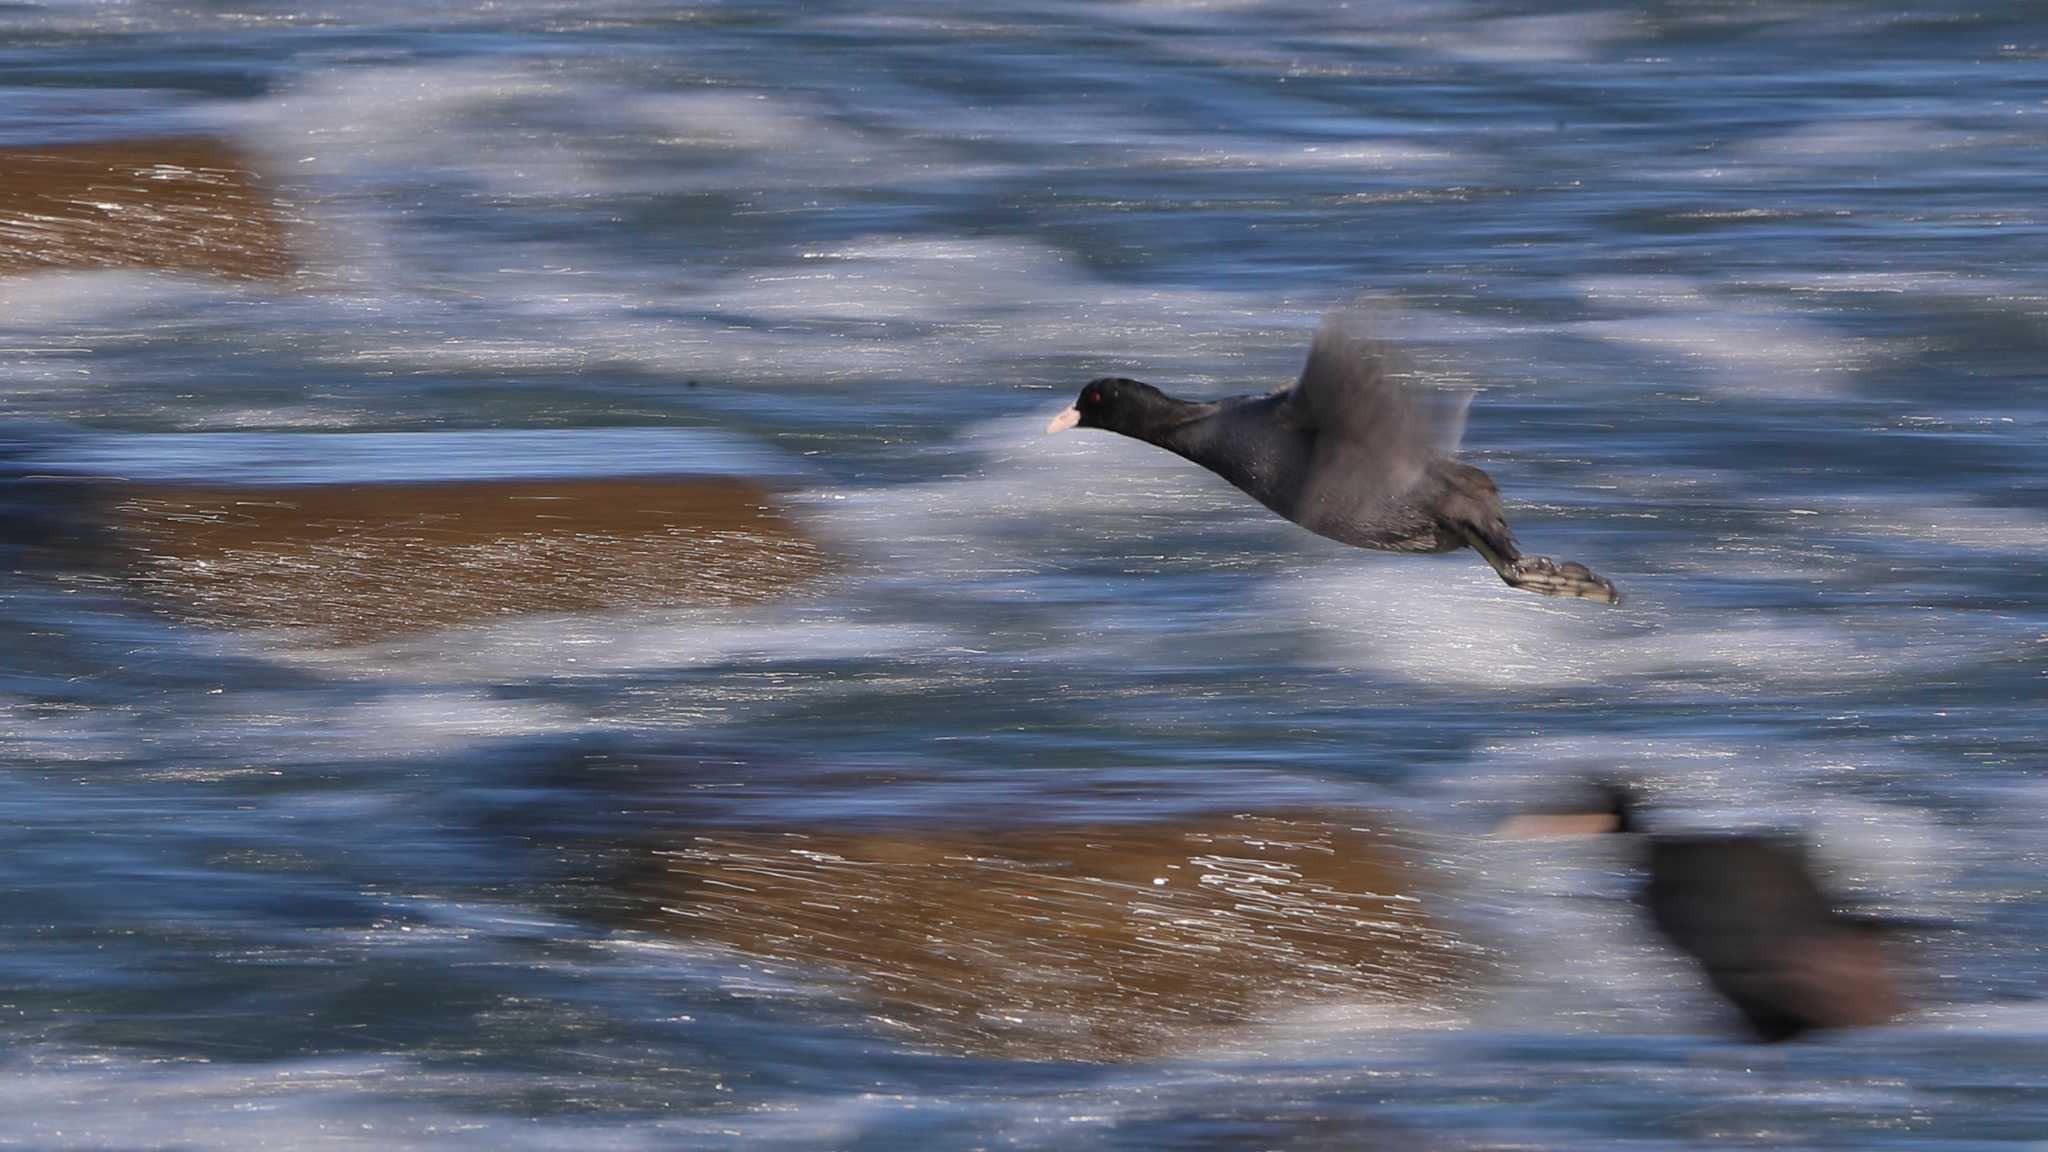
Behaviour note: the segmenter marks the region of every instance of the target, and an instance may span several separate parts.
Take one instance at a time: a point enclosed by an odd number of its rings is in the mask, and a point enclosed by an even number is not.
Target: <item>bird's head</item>
[[[1601,814],[1612,818],[1611,832],[1628,833],[1640,830],[1640,822],[1637,816],[1637,803],[1634,791],[1629,784],[1619,780],[1607,779],[1595,782],[1595,788],[1603,802],[1601,806],[1604,810]]]
[[[1142,416],[1163,394],[1151,385],[1123,377],[1102,377],[1085,384],[1071,407],[1063,411],[1049,423],[1046,430],[1049,434],[1076,427],[1128,432],[1139,424]]]
[[[1613,833],[1629,833],[1641,831],[1634,788],[1628,782],[1612,779],[1596,779],[1574,803],[1557,810],[1520,814],[1501,823],[1496,829],[1497,834],[1513,839],[1521,839]]]

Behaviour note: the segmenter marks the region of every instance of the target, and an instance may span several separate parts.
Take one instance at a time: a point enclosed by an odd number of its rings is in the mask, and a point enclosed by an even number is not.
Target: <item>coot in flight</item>
[[[1203,402],[1179,400],[1136,380],[1108,376],[1088,383],[1074,404],[1048,424],[1048,434],[1077,426],[1107,429],[1166,448],[1216,472],[1278,514],[1318,534],[1358,547],[1399,552],[1444,552],[1468,546],[1477,551],[1509,586],[1551,595],[1619,603],[1614,585],[1580,564],[1522,554],[1504,517],[1497,488],[1486,472],[1454,460],[1469,395],[1420,397],[1389,367],[1386,351],[1365,335],[1362,318],[1356,312],[1336,312],[1320,326],[1299,382],[1278,392]]]
[[[1885,949],[1886,922],[1845,913],[1823,890],[1810,864],[1805,842],[1788,834],[1646,834],[1644,861],[1649,877],[1640,897],[1658,931],[1699,963],[1712,986],[1740,1011],[1758,1038],[1768,1042],[1786,1041],[1810,1030],[1878,1025],[1900,1013],[1903,999]],[[1625,787],[1607,785],[1614,832],[1637,832],[1633,801]]]

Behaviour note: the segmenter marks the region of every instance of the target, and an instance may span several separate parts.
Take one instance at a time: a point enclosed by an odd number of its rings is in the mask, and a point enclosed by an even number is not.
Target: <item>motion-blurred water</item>
[[[863,4],[440,3],[0,4],[0,150],[167,136],[224,141],[275,189],[297,267],[282,279],[63,268],[0,278],[0,375],[10,443],[40,460],[201,480],[390,478],[386,455],[315,448],[295,463],[194,433],[559,432],[414,453],[429,480],[501,452],[540,473],[637,474],[662,440],[587,429],[692,427],[738,473],[795,476],[784,502],[833,562],[798,593],[733,603],[507,616],[338,646],[166,617],[108,582],[17,571],[0,598],[0,1145],[30,1147],[1973,1147],[2048,1139],[2048,916],[2044,433],[2048,433],[2048,21],[2033,5],[1376,3]],[[660,930],[622,875],[696,829],[1017,829],[1332,806],[1376,810],[1407,839],[1472,977],[1416,1003],[1308,1002],[1126,1062],[1037,1061],[926,1044],[801,951]],[[1291,378],[1319,312],[1368,290],[1403,302],[1389,322],[1435,374],[1480,386],[1465,448],[1500,481],[1524,544],[1611,576],[1630,598],[1618,611],[1509,592],[1472,555],[1401,559],[1341,549],[1271,517],[1203,471],[1132,441],[1037,431],[1089,376],[1127,373],[1192,395],[1264,390]],[[1920,1010],[1898,1026],[1762,1054],[1728,1043],[1724,1012],[1634,920],[1618,847],[1487,839],[1493,822],[1615,769],[1649,778],[1669,823],[1800,828],[1818,836],[1841,884],[1873,907],[1955,925],[1918,940]]]

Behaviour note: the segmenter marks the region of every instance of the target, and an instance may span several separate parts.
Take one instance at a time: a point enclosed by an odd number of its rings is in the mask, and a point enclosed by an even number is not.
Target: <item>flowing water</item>
[[[11,481],[0,708],[0,1147],[1974,1148],[2048,1140],[2048,750],[2039,711],[2047,679],[2048,20],[2030,3],[1383,3],[657,4],[134,3],[0,3],[0,370]],[[1039,434],[1084,379],[1114,372],[1209,396],[1287,382],[1320,312],[1367,292],[1428,378],[1477,388],[1464,450],[1499,480],[1524,544],[1614,578],[1621,609],[1511,593],[1475,558],[1369,555],[1308,536],[1177,458],[1103,433]],[[1644,779],[1665,825],[1801,829],[1859,902],[1916,919],[1913,1012],[1893,1026],[1760,1052],[1634,914],[1619,840],[1505,841],[1489,829],[1615,773]],[[73,564],[83,522],[145,523],[142,565]],[[275,556],[179,535],[261,505]],[[135,188],[28,172],[47,156],[126,159]],[[672,497],[694,507],[687,547],[633,508]],[[472,526],[415,547],[420,521]]]

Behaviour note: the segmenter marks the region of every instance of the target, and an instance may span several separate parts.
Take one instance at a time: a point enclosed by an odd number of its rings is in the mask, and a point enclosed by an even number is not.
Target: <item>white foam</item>
[[[131,1147],[237,1150],[261,1147],[304,1149],[530,1149],[587,1148],[603,1152],[629,1152],[686,1146],[710,1134],[698,1126],[647,1120],[595,1125],[586,1118],[548,1120],[493,1112],[472,1105],[539,1085],[510,1075],[443,1071],[398,1057],[259,1064],[184,1062],[137,1063],[96,1054],[60,1055],[40,1051],[34,1063],[8,1068],[0,1078],[0,1115],[6,1115],[9,1134],[44,1150]]]
[[[652,92],[619,86],[606,60],[571,56],[545,67],[496,59],[342,68],[312,73],[276,97],[250,106],[220,108],[218,121],[250,140],[296,180],[313,178],[343,187],[374,188],[436,174],[441,185],[472,185],[500,198],[565,198],[601,195],[726,191],[752,195],[772,190],[897,186],[992,175],[1006,170],[934,141],[899,132],[871,132],[846,108],[776,90],[711,85],[678,92]],[[658,177],[643,162],[650,147],[688,156],[695,164],[663,167]]]
[[[1682,308],[1696,310],[1706,306],[1713,292],[1713,287],[1701,279],[1672,275],[1633,275],[1610,274],[1579,277],[1571,285],[1585,301],[1606,307],[1649,308],[1665,310]]]
[[[2006,276],[1991,276],[1949,269],[1889,269],[1840,272],[1783,272],[1753,271],[1730,283],[1744,289],[1760,289],[1806,293],[1912,295],[2003,304],[2038,302],[2048,297],[2042,285]]]
[[[1873,118],[1821,120],[1783,133],[1739,144],[1731,151],[1738,157],[1799,168],[1839,164],[1891,163],[1925,153],[2011,142],[1999,134],[1972,133],[1943,127],[1927,120]]]
[[[1389,140],[1362,140],[1316,144],[1290,143],[1257,144],[1246,142],[1220,143],[1194,150],[1164,150],[1152,152],[1145,158],[1152,163],[1170,167],[1286,171],[1394,171],[1421,174],[1442,172],[1470,161],[1454,150]]]
[[[722,374],[751,380],[832,381],[877,378],[1008,380],[1054,359],[1092,363],[1102,371],[1143,369],[1156,378],[1200,379],[1203,372],[1231,373],[1256,353],[1281,384],[1305,345],[1313,314],[1279,301],[1219,290],[1133,288],[1100,281],[1060,250],[1025,240],[878,237],[795,253],[785,263],[708,280],[670,306],[699,309],[699,316],[661,325],[592,323],[579,339],[675,373]]]
[[[399,754],[407,755],[466,746],[478,740],[571,732],[583,729],[588,722],[563,705],[497,700],[476,693],[459,691],[424,691],[383,697],[322,714],[318,740],[336,742],[339,750],[354,758]]]
[[[1748,493],[1735,475],[1700,473],[1679,484],[1645,474],[1621,474],[1607,480],[1639,504],[1677,505],[1691,501],[1747,507],[1768,525],[1749,534],[1725,533],[1712,548],[1686,549],[1662,559],[1674,571],[1751,578],[1830,580],[1873,558],[1870,543],[1920,544],[1992,554],[2035,555],[2048,548],[2048,515],[2032,509],[1929,500],[1880,499],[1867,494],[1809,491],[1793,495]],[[2009,426],[2001,426],[2002,433],[2018,436]]]
[[[800,108],[784,98],[772,97],[765,92],[728,89],[708,89],[694,92],[649,94],[630,97],[618,108],[623,119],[653,128],[656,141],[665,146],[740,151],[814,148],[832,137],[821,113]]]
[[[10,698],[0,701],[0,755],[11,761],[62,764],[119,761],[133,755],[132,733],[122,724],[96,712],[48,712],[45,707]]]
[[[276,657],[291,664],[412,680],[466,681],[575,678],[644,670],[697,668],[720,664],[771,665],[893,656],[899,659],[955,647],[959,639],[937,626],[852,623],[830,604],[812,608],[697,609],[672,612],[598,613],[576,616],[526,617],[500,624],[476,626],[349,649],[287,649]]]
[[[1840,392],[1867,357],[1852,341],[1828,336],[1808,321],[1763,310],[1748,310],[1742,313],[1703,317],[1651,317],[1583,323],[1581,330],[1597,338],[1665,353],[1672,362],[1688,367],[1706,369],[1720,390],[1728,394],[1790,398],[1823,398]]]
[[[7,342],[47,345],[69,328],[93,328],[125,325],[144,313],[167,317],[198,315],[236,299],[246,299],[250,290],[213,279],[142,271],[108,269],[48,271],[0,278],[0,334]],[[87,351],[91,345],[76,345]]]
[[[257,760],[264,772],[272,762],[288,765],[309,757],[325,761],[376,761],[457,750],[483,740],[580,732],[591,726],[586,716],[563,704],[497,699],[486,693],[468,689],[419,687],[415,679],[404,689],[348,702],[310,701],[306,693],[250,691],[212,698],[193,709],[179,736],[202,746],[245,749],[235,754]],[[381,805],[389,798],[369,793],[339,793],[323,797],[324,802]],[[222,772],[216,763],[202,757],[194,767],[176,769],[182,777],[202,778]],[[251,770],[239,764],[229,774]]]
[[[1919,913],[1953,910],[1957,904],[1949,890],[1967,864],[1981,855],[1960,832],[1944,825],[1928,813],[1894,804],[1880,805],[1835,795],[1816,802],[1814,817],[1807,826],[1816,855],[1835,890],[1872,904],[1882,901],[1888,908]],[[1838,777],[1856,768],[1847,764],[1825,774]]]
[[[1522,840],[1482,839],[1470,843],[1461,902],[1468,907],[1471,932],[1500,953],[1506,971],[1474,1023],[1481,1027],[1539,1030],[1566,1034],[1593,1031],[1650,1034],[1692,1031],[1720,1012],[1695,969],[1657,941],[1628,896],[1626,845],[1617,836]]]
[[[1887,538],[1923,541],[1947,547],[1997,553],[2013,553],[2037,556],[2048,550],[2048,515],[2029,510],[1950,504],[1921,504],[1913,505],[1889,505],[1880,510],[1840,512],[1849,531]]]
[[[1584,280],[1579,287],[1588,302],[1635,312],[1626,318],[1580,322],[1575,329],[1600,340],[1645,349],[1695,372],[1724,394],[1814,400],[1837,394],[1852,382],[1854,374],[1870,362],[1876,349],[1870,342],[1837,335],[1784,307],[1734,297],[1710,284],[1671,277],[1607,277]]]
[[[1101,279],[1064,251],[1029,238],[878,235],[788,251],[762,264],[674,269],[590,266],[587,253],[534,243],[515,254],[416,243],[386,203],[416,199],[421,183],[508,200],[722,191],[759,203],[759,212],[829,210],[819,191],[981,180],[1006,170],[988,159],[992,142],[1061,150],[1047,164],[1408,172],[1434,177],[1471,163],[1437,143],[1398,137],[1284,143],[1247,135],[1181,135],[1155,116],[1109,111],[1061,96],[995,116],[884,78],[828,95],[713,84],[660,93],[622,85],[600,60],[573,57],[547,66],[495,59],[314,70],[273,98],[212,109],[215,125],[248,143],[303,210],[316,281],[369,288],[371,296],[323,307],[294,304],[308,328],[359,333],[343,347],[311,338],[310,354],[364,368],[571,370],[598,358],[634,361],[664,373],[799,383],[916,378],[1016,379],[1051,361],[1078,361],[1197,384],[1218,376],[1285,381],[1325,300],[1289,301],[1264,292],[1138,286]],[[649,150],[685,154],[688,164],[649,164]],[[1281,100],[1298,116],[1320,108]]]
[[[2032,1037],[2039,1043],[2048,1044],[2048,1004],[2037,1000],[1991,1004],[1977,1004],[1943,1007],[1927,1014],[1927,1023],[1937,1031],[1996,1037]]]
[[[904,89],[875,102],[875,112],[890,119],[895,131],[962,144],[984,145],[993,141],[1016,147],[1060,149],[1058,157],[1048,158],[1053,165],[1095,169],[1140,161],[1171,129],[1170,120],[1127,106],[1114,106],[1072,97],[1052,97],[996,106],[970,105],[935,99],[914,89]]]
[[[1129,539],[1148,534],[1148,526],[1217,517],[1258,516],[1257,509],[1246,510],[1242,496],[1218,478],[1152,446],[1106,432],[1079,430],[1046,436],[1044,422],[1071,400],[1062,392],[1038,412],[976,425],[949,449],[972,471],[960,478],[884,488],[810,494],[805,503],[822,529],[893,571],[914,571],[931,580],[1002,578],[1058,566],[1073,550],[1092,551],[1106,535]],[[1288,527],[1274,519],[1275,532]]]
[[[218,108],[219,119],[270,156],[279,175],[297,181],[346,177],[374,185],[396,180],[417,181],[437,172],[443,181],[467,180],[503,197],[565,197],[607,189],[607,184],[587,153],[551,134],[538,135],[491,123],[487,115],[522,104],[573,103],[591,97],[591,88],[570,74],[494,61],[469,60],[425,65],[353,67],[309,74],[284,92],[263,102]]]
[[[1609,571],[1630,601],[1619,610],[1507,590],[1485,566],[1460,553],[1444,558],[1360,557],[1357,561],[1319,566],[1269,584],[1269,595],[1303,615],[1325,664],[1363,669],[1425,683],[1541,690],[1588,684],[1692,692],[1699,677],[1711,677],[1716,694],[1770,692],[1784,687],[1899,676],[1977,657],[2003,641],[1955,613],[1936,620],[1922,613],[1795,622],[1749,614],[1713,618],[1687,613],[1654,583]]]
[[[818,191],[983,179],[1003,170],[986,159],[991,141],[1051,147],[1073,136],[1075,164],[1202,165],[1302,170],[1422,171],[1461,161],[1441,147],[1398,138],[1286,143],[1218,136],[1214,145],[1161,145],[1162,125],[1054,97],[1041,115],[980,113],[880,79],[856,92],[810,96],[727,85],[658,93],[621,86],[598,61],[572,58],[556,66],[473,60],[316,70],[274,98],[215,110],[217,124],[250,144],[305,210],[320,275],[336,283],[374,286],[375,298],[304,315],[309,326],[363,333],[342,352],[309,340],[314,355],[346,358],[348,364],[459,370],[575,368],[600,357],[635,361],[665,373],[807,383],[883,378],[1013,378],[1051,360],[1084,360],[1182,380],[1291,372],[1323,300],[1291,302],[1264,292],[1132,286],[1099,278],[1064,251],[1028,238],[877,235],[787,252],[763,265],[677,269],[590,267],[586,253],[531,244],[512,256],[413,243],[385,202],[416,197],[421,181],[513,200],[722,190],[782,211],[780,192],[803,193],[812,210]],[[693,163],[649,165],[649,148],[687,154]],[[468,307],[446,295],[458,282]]]
[[[16,386],[115,382],[120,366],[84,365],[63,352],[84,345],[65,331],[141,327],[173,337],[178,316],[217,313],[210,305],[231,300],[262,308],[271,328],[299,332],[305,355],[353,369],[538,370],[577,368],[596,360],[633,361],[666,373],[807,384],[874,379],[958,379],[975,384],[1042,375],[1048,362],[1089,364],[1088,373],[1122,371],[1199,386],[1219,375],[1249,389],[1284,383],[1297,365],[1319,306],[1224,290],[1138,288],[1101,281],[1061,250],[1023,239],[875,237],[790,253],[785,261],[745,271],[705,271],[684,288],[647,282],[647,273],[595,273],[530,250],[521,269],[500,268],[473,281],[468,308],[413,292],[407,285],[418,278],[382,239],[350,250],[356,274],[382,284],[374,294],[311,292],[281,296],[130,273],[62,274],[0,284],[1,300],[20,304],[18,326],[0,319],[0,335],[25,350],[5,365]],[[204,424],[231,427],[296,416],[296,411],[230,410],[199,417]],[[307,410],[314,422],[340,426],[360,415]]]
[[[1579,12],[1481,19],[1447,28],[1429,38],[1429,46],[1454,59],[1501,64],[1536,64],[1591,60],[1605,52],[1611,43],[1629,34],[1632,21],[1614,12]]]

